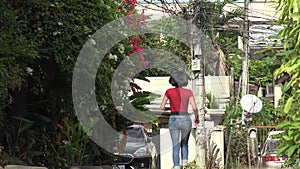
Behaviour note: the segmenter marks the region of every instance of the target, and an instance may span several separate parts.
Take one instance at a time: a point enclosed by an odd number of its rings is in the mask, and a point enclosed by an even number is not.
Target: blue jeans
[[[172,151],[173,156],[173,160],[174,168],[178,168],[180,165],[180,160],[179,155],[180,147],[181,149],[181,153],[182,165],[183,165],[187,166],[188,162],[188,142],[192,126],[192,122],[190,116],[188,115],[171,115],[169,119],[169,123],[168,125],[170,132],[171,137],[173,146],[173,153]]]

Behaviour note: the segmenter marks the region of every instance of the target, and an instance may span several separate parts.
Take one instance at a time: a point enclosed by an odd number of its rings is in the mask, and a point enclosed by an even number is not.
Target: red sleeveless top
[[[166,91],[165,96],[169,99],[170,103],[170,108],[171,112],[187,112],[189,103],[189,98],[192,97],[193,97],[193,93],[191,90],[183,88],[171,88]]]

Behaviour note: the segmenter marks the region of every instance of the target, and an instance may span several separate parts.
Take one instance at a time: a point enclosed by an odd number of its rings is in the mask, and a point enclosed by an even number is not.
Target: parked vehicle
[[[120,134],[120,138],[121,139],[117,140],[116,147],[114,147],[115,155],[117,155],[118,159],[115,163],[115,168],[122,169],[151,169],[156,168],[158,156],[155,145],[152,141],[152,139],[142,125],[131,125],[126,131],[125,133]]]
[[[259,158],[260,166],[265,169],[274,169],[281,168],[281,167],[287,159],[288,157],[285,155],[277,156],[277,148],[280,144],[278,137],[275,136],[277,135],[284,132],[285,131],[270,131],[267,136],[267,138],[263,145],[263,146],[259,155]]]

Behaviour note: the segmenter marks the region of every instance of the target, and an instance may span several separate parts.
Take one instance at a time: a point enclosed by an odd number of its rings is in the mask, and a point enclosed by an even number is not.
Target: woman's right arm
[[[195,122],[198,123],[199,121],[198,111],[197,104],[196,104],[194,96],[193,96],[189,98],[189,101],[192,106],[193,111],[195,116]]]
[[[193,112],[194,110],[195,115],[198,114],[198,110],[195,100],[194,96],[193,96],[189,98],[189,101],[192,106]]]

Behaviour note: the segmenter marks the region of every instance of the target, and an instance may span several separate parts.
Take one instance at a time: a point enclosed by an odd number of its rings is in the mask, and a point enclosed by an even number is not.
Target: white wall
[[[220,103],[220,109],[221,109],[225,108],[225,104],[229,101],[230,93],[230,77],[228,76],[205,76],[205,87],[206,93],[207,93],[211,92],[217,99]],[[147,91],[161,95],[162,96],[151,103],[154,104],[160,104],[163,96],[164,96],[165,92],[167,89],[173,87],[169,84],[168,79],[169,81],[169,76],[164,76],[166,77],[145,77],[150,80],[150,82],[142,81],[144,80],[135,79],[135,83],[141,87],[143,91]],[[195,85],[191,82],[190,81],[188,85],[186,88],[193,90],[193,85]],[[198,92],[194,91],[192,92],[196,93]],[[198,104],[197,100],[196,101]]]
[[[215,162],[219,169],[224,169],[225,165],[225,157],[224,146],[226,146],[224,142],[224,132],[226,128],[223,126],[216,126],[212,131],[210,135],[211,136],[210,140],[211,150],[214,143],[217,146],[216,149],[219,149],[219,152],[216,158],[216,160]]]
[[[205,79],[205,85],[206,93],[210,93],[209,92],[216,98],[219,103],[219,109],[225,109],[225,107],[229,100],[230,96],[230,76],[206,76]]]
[[[278,101],[280,100],[282,93],[281,89],[281,85],[278,85],[274,86],[274,107],[277,107],[278,105]]]

